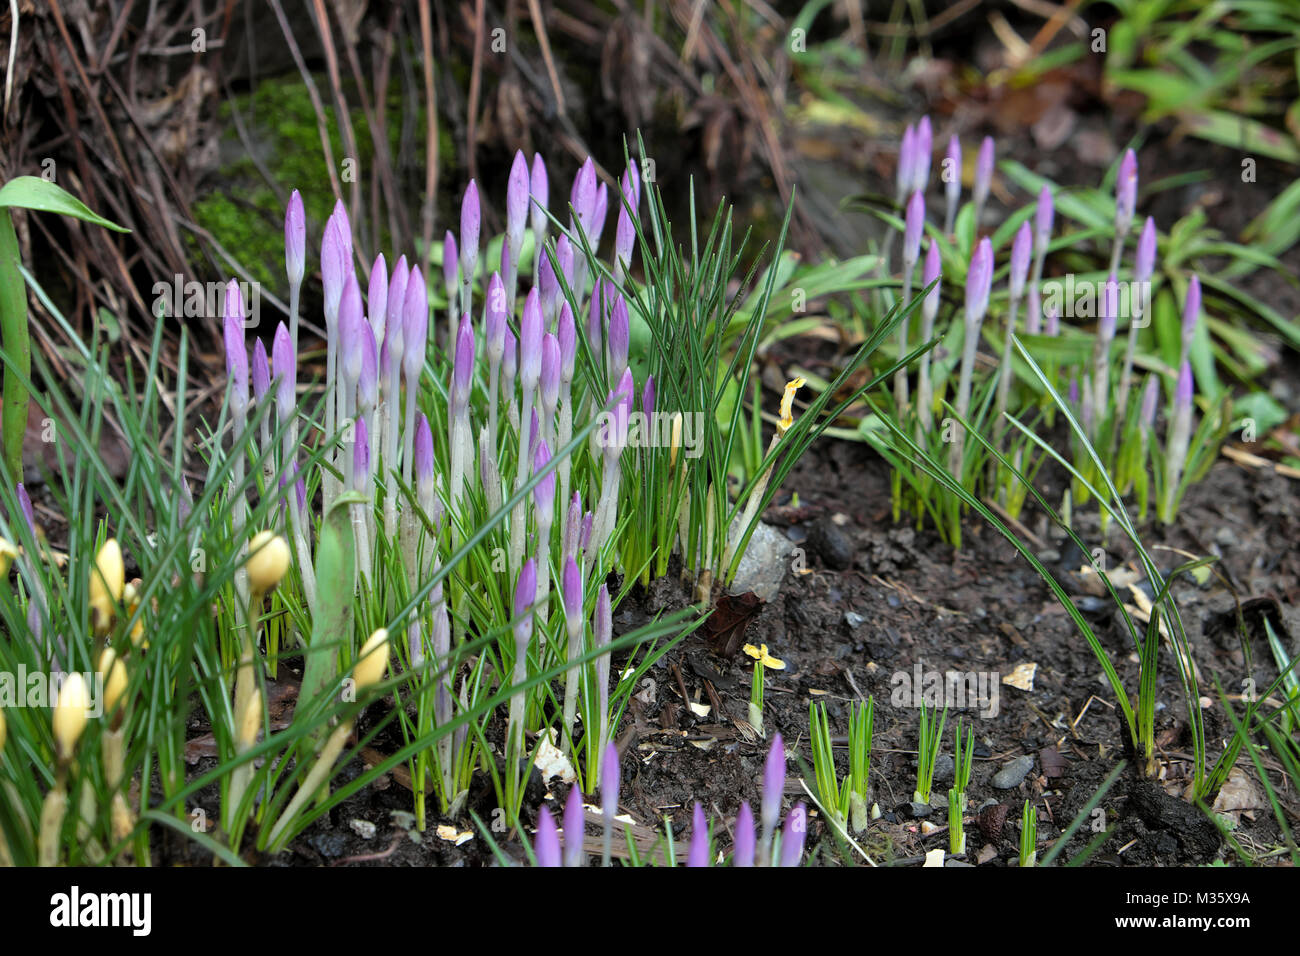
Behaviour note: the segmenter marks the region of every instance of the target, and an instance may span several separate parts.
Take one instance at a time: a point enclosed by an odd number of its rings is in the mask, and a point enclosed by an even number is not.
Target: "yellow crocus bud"
[[[0,537],[0,577],[7,577],[12,565],[13,561],[18,555],[18,551],[14,544],[7,539]]]
[[[71,759],[77,743],[87,723],[87,714],[90,705],[88,693],[84,680],[79,673],[74,672],[67,677],[59,693],[53,714],[52,725],[59,762],[66,762]]]
[[[98,671],[104,680],[104,712],[111,715],[122,700],[128,687],[128,677],[124,663],[118,658],[112,648],[105,648],[101,654],[98,665]]]
[[[676,463],[682,439],[683,417],[681,412],[676,412],[673,417],[671,423],[670,456],[670,470],[675,468]]]
[[[253,537],[249,546],[250,555],[247,566],[250,589],[254,594],[264,595],[276,587],[287,571],[291,560],[291,554],[288,544],[283,537],[276,535],[269,531],[262,531]]]
[[[254,690],[241,716],[236,746],[238,751],[243,751],[249,748],[255,743],[261,728],[262,720],[262,711],[260,690]]]
[[[362,690],[377,683],[382,679],[389,660],[390,651],[387,629],[381,628],[374,632],[361,648],[359,659],[354,671],[356,690]]]
[[[111,626],[116,608],[122,597],[124,586],[124,565],[121,549],[115,538],[109,538],[96,556],[90,579],[90,603],[93,613],[95,631],[101,634],[106,633]]]
[[[140,593],[138,585],[139,579],[129,582],[124,586],[122,601],[125,613],[128,619],[135,616],[140,604]],[[143,616],[137,619],[131,630],[130,636],[134,647],[148,646],[144,638],[144,621]]]
[[[801,376],[787,383],[780,405],[780,416],[777,426],[777,437],[783,437],[793,424],[792,404],[796,391],[804,385],[805,381]]]

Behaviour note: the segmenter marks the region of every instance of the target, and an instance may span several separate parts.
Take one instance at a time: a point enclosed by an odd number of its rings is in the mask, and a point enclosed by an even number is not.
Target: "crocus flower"
[[[453,384],[451,396],[451,404],[456,415],[468,407],[475,363],[475,340],[472,321],[468,312],[462,316],[457,335],[454,361]]]
[[[352,402],[361,370],[362,354],[362,337],[371,334],[364,318],[360,289],[354,273],[349,272],[339,306],[339,338],[340,348],[339,369],[345,389],[345,397],[349,406]]]
[[[597,185],[597,179],[592,159],[588,157],[581,166],[575,179],[571,192],[571,204],[576,215],[578,225],[584,236],[589,235],[595,213]]]
[[[608,190],[605,183],[600,183],[596,191],[589,228],[589,241],[593,251],[598,247],[605,223],[607,219],[608,207]]]
[[[1200,281],[1198,276],[1193,274],[1189,282],[1184,304],[1181,326],[1181,346],[1180,361],[1185,362],[1191,346],[1200,317],[1202,306],[1202,297]]]
[[[960,198],[962,170],[962,154],[960,142],[956,135],[952,135],[949,140],[944,167],[946,209],[945,232],[952,233]]]
[[[533,631],[532,608],[537,599],[537,587],[538,577],[535,561],[530,557],[524,564],[518,576],[514,598],[514,609],[515,621],[513,628],[515,643],[515,657],[513,673],[513,684],[517,687],[523,684],[527,677],[527,654]],[[512,750],[512,759],[519,759],[523,754],[523,724],[526,699],[524,691],[518,690],[510,700],[509,733]]]
[[[576,784],[571,787],[567,798],[563,816],[564,832],[564,867],[582,867],[586,857],[584,850],[585,829],[583,799],[579,788]]]
[[[305,242],[306,236],[304,206],[299,192],[296,188],[291,194],[286,211],[284,228],[285,242],[285,255],[286,271],[291,287],[300,287],[303,281],[305,272]]]
[[[806,835],[806,810],[804,805],[801,801],[795,806],[787,817],[782,839],[780,866],[785,867],[798,867],[801,861]]]
[[[1142,404],[1140,408],[1139,421],[1144,430],[1154,427],[1159,391],[1158,380],[1153,376],[1149,376],[1143,394]]]
[[[692,823],[692,833],[688,852],[687,867],[708,867],[710,863],[710,854],[708,825],[702,808],[699,802],[695,801],[693,810]]]
[[[322,276],[325,298],[325,315],[328,334],[336,327],[339,304],[342,295],[347,273],[351,266],[348,251],[350,247],[350,235],[344,233],[345,228],[338,217],[341,208],[336,207],[336,211],[327,222],[322,242],[321,261]]]
[[[351,488],[369,494],[370,460],[370,444],[367,426],[364,418],[358,418],[353,427],[353,456],[351,478]]]
[[[748,802],[743,800],[735,824],[735,834],[732,858],[732,865],[736,867],[753,867],[755,860],[755,825],[752,811]]]
[[[656,398],[654,378],[653,375],[648,375],[645,383],[642,389],[642,412],[648,424],[650,422],[654,411]]]
[[[251,376],[254,400],[259,403],[269,394],[271,386],[269,360],[264,342],[259,338],[254,342]],[[264,418],[263,425],[267,424]]]
[[[1154,267],[1157,250],[1157,233],[1153,217],[1147,217],[1138,241],[1134,267],[1134,278],[1139,283],[1145,283],[1149,281],[1154,271]]]
[[[928,342],[933,337],[934,325],[941,299],[940,289],[941,261],[938,244],[932,241],[927,253],[923,270],[922,285],[930,290],[925,294],[921,308],[922,314],[921,343]],[[930,373],[931,353],[927,352],[921,356],[918,374],[918,392],[917,397],[918,427],[928,432],[932,424],[932,403],[933,399]]]
[[[923,193],[918,190],[911,195],[906,208],[903,250],[903,262],[905,274],[910,274],[919,258],[921,240],[923,235],[926,210]]]
[[[627,367],[630,339],[630,320],[626,301],[622,293],[616,293],[614,299],[609,321],[608,347],[609,351],[611,375],[615,378],[619,378]]]
[[[1024,221],[1014,239],[1011,254],[1009,276],[1009,290],[1010,298],[1014,302],[1021,298],[1028,275],[1033,241],[1029,221]]]
[[[530,181],[528,165],[521,151],[516,151],[508,179],[506,205],[506,245],[510,252],[512,270],[517,268],[520,251],[522,247],[525,230],[528,224]]]
[[[555,309],[561,297],[561,288],[549,256],[543,254],[538,261],[539,278],[537,283],[544,317],[549,326],[551,317],[555,314]]]
[[[385,258],[381,252],[373,262],[368,288],[366,304],[367,316],[373,342],[380,345],[384,340],[387,315],[387,299],[389,283],[388,272]]]
[[[578,537],[580,530],[582,513],[580,492],[574,490],[568,509],[564,529],[563,554],[565,558],[576,557],[578,550]]]
[[[533,495],[539,528],[549,529],[554,520],[554,502],[556,478],[553,469],[533,487]],[[535,474],[539,474],[549,466],[552,455],[545,440],[540,440],[534,453],[533,468]],[[544,553],[550,551],[546,541],[542,540],[538,545],[544,549]],[[544,538],[539,529],[539,539]]]
[[[560,867],[562,862],[560,845],[558,832],[553,818],[547,808],[544,806],[539,809],[537,828],[534,847],[538,867]]]
[[[289,331],[281,321],[277,326],[272,346],[272,371],[276,384],[276,406],[277,420],[282,426],[293,418],[295,411],[296,358],[292,348]]]
[[[556,335],[548,333],[543,337],[541,369],[539,380],[539,395],[544,415],[544,437],[551,438],[556,408],[559,400],[561,371],[561,356],[559,343]]]
[[[975,209],[975,220],[977,227],[990,190],[995,160],[995,149],[992,137],[986,136],[983,140],[977,156],[972,193],[972,198]]]
[[[613,820],[617,813],[620,781],[621,776],[618,749],[611,741],[606,747],[601,760],[599,778],[600,782],[602,815],[604,824],[603,843],[603,864],[609,866],[612,846]]]
[[[968,328],[973,326],[977,330],[987,311],[993,270],[993,255],[990,240],[986,237],[981,239],[973,255],[967,277],[965,290],[966,294],[966,321]]]
[[[1038,197],[1035,215],[1034,238],[1034,249],[1036,254],[1043,255],[1046,251],[1051,238],[1054,218],[1054,203],[1052,194],[1048,186],[1044,184],[1041,189]]]
[[[469,311],[469,298],[478,259],[481,217],[479,197],[476,182],[471,179],[462,198],[460,228],[460,262],[462,278],[460,310]]]
[[[441,510],[441,505],[437,497],[434,482],[434,454],[431,430],[428,420],[423,413],[418,413],[414,441],[414,464],[417,498],[420,507],[431,520],[436,520]]]
[[[916,127],[915,150],[915,164],[911,186],[912,190],[923,193],[927,189],[933,147],[931,122],[928,116],[923,116]]]
[[[536,246],[539,252],[547,230],[548,218],[546,213],[549,197],[549,188],[546,167],[541,155],[535,153],[531,167],[529,181],[529,194],[532,201],[529,210],[531,228],[534,234]]]
[[[1136,155],[1130,147],[1125,152],[1120,163],[1116,185],[1116,207],[1115,226],[1117,234],[1121,237],[1127,233],[1134,217],[1137,194],[1138,169]]]
[[[242,421],[247,412],[249,397],[249,363],[244,339],[242,299],[238,283],[231,279],[226,288],[224,303],[224,337],[227,371],[232,386],[231,403],[232,413],[237,417],[238,429],[242,431]],[[235,436],[237,441],[238,431]]]
[[[360,370],[357,382],[358,402],[358,411],[370,419],[378,405],[378,361],[375,339],[372,335],[362,334],[360,338],[361,350]],[[374,425],[373,419],[370,425],[373,431]]]
[[[638,212],[640,191],[639,180],[635,165],[630,163],[621,183],[621,194],[624,204],[619,208],[615,241],[614,268],[616,282],[620,281],[632,258],[636,237],[635,222]]]
[[[769,847],[779,818],[785,782],[786,770],[785,750],[781,734],[779,732],[774,735],[765,764],[760,811],[762,830],[762,839],[764,848]]]
[[[403,341],[402,370],[407,385],[406,406],[407,427],[403,443],[403,478],[409,483],[411,476],[411,456],[415,410],[420,378],[425,362],[429,315],[429,305],[425,283],[418,266],[412,269],[407,283],[403,306]]]
[[[63,765],[71,761],[78,741],[87,724],[90,701],[82,674],[74,671],[67,676],[58,692],[52,718],[52,727],[58,761]]]
[[[905,128],[900,145],[896,178],[896,200],[900,205],[911,190],[915,177],[916,155],[916,134],[912,125],[908,124]]]
[[[526,396],[530,397],[537,387],[541,371],[541,351],[544,332],[544,324],[537,290],[533,289],[529,294],[525,302],[521,326],[519,347],[520,379]]]

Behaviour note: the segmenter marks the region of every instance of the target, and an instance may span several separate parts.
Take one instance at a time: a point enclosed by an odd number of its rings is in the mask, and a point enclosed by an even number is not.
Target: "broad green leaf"
[[[7,182],[0,190],[0,207],[19,208],[56,213],[71,216],[89,223],[123,233],[131,231],[94,213],[83,203],[55,184],[36,176],[20,176]]]

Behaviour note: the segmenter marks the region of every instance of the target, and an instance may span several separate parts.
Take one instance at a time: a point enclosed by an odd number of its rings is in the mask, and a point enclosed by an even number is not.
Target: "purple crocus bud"
[[[476,182],[471,180],[464,193],[461,209],[460,232],[460,262],[462,274],[466,281],[471,281],[475,273],[478,256],[481,218],[479,198]]]
[[[485,318],[485,329],[486,349],[489,362],[492,367],[498,367],[504,352],[507,324],[505,288],[499,273],[494,272],[490,278],[488,284]]]
[[[774,735],[765,764],[760,811],[762,828],[765,835],[773,833],[778,822],[784,789],[786,772],[786,760],[782,736],[779,732]]]
[[[422,510],[432,519],[436,520],[439,515],[439,507],[434,484],[434,454],[431,430],[428,420],[423,413],[417,412],[416,425],[413,443],[413,461],[417,495],[417,500]]]
[[[599,775],[602,813],[607,827],[612,825],[612,821],[617,812],[621,776],[618,749],[615,743],[612,741],[607,744],[601,761]]]
[[[305,270],[305,217],[303,203],[299,192],[296,188],[291,194],[286,211],[284,231],[285,237],[285,259],[287,276],[292,287],[302,286]]]
[[[595,250],[599,243],[607,217],[608,209],[608,190],[606,184],[600,183],[596,191],[589,231],[589,239],[592,249]]]
[[[593,635],[595,646],[599,648],[608,646],[612,639],[612,609],[611,600],[607,585],[603,584],[598,588],[596,605],[593,622]],[[586,543],[582,548],[586,549]]]
[[[561,235],[555,242],[555,254],[556,262],[560,269],[560,273],[563,277],[566,284],[572,289],[575,277],[574,266],[574,252],[572,244],[568,237]]]
[[[1138,169],[1136,155],[1130,147],[1125,152],[1120,163],[1116,185],[1116,213],[1115,222],[1117,234],[1123,235],[1127,233],[1134,215],[1137,195],[1137,187]]]
[[[992,137],[986,136],[983,140],[977,156],[972,194],[973,201],[977,210],[982,209],[988,197],[991,185],[995,159],[995,149]]]
[[[525,563],[518,577],[514,603],[514,612],[518,622],[515,626],[516,639],[526,643],[532,632],[532,621],[531,608],[537,598],[537,577],[536,564],[530,557]]]
[[[518,251],[522,246],[524,233],[528,223],[530,180],[527,162],[521,151],[516,151],[508,178],[506,205],[507,223],[506,236],[517,262]]]
[[[560,355],[560,380],[563,385],[570,386],[574,380],[577,347],[576,338],[576,324],[567,300],[561,304],[556,336]]]
[[[406,289],[409,280],[410,272],[405,256],[401,256],[395,265],[390,280],[387,301],[387,316],[383,351],[387,356],[387,360],[380,363],[384,371],[400,366],[404,344],[404,320],[403,313]]]
[[[539,414],[536,406],[532,405],[530,412],[530,442],[528,452],[530,458],[534,456],[537,452],[538,444],[541,439]]]
[[[1184,361],[1181,366],[1176,388],[1174,402],[1175,412],[1191,408],[1194,395],[1194,379],[1192,367],[1189,361]]]
[[[359,376],[357,381],[358,407],[365,414],[369,414],[378,404],[379,379],[378,358],[374,336],[362,334],[361,339],[361,359]]]
[[[561,867],[561,850],[558,832],[553,818],[548,809],[544,806],[539,809],[534,848],[538,867]]]
[[[538,290],[534,287],[529,293],[525,301],[521,326],[519,350],[520,378],[526,392],[530,393],[537,388],[541,367],[541,349],[544,330],[544,322],[541,310]]]
[[[916,155],[916,146],[915,131],[912,125],[908,124],[905,128],[900,145],[896,178],[896,193],[897,201],[901,203],[911,190],[915,175]]]
[[[966,295],[966,321],[968,328],[978,328],[986,313],[990,294],[993,265],[993,255],[990,239],[986,236],[980,240],[973,255],[968,272],[965,291]]]
[[[349,218],[344,204],[341,199],[336,199],[335,206],[330,217],[336,221],[341,241],[345,264],[348,268],[352,268],[353,256],[353,250],[352,235]]]
[[[1155,258],[1157,253],[1157,233],[1153,217],[1147,217],[1138,241],[1135,259],[1134,271],[1135,279],[1138,283],[1145,283],[1149,281],[1154,271]]]
[[[538,280],[536,284],[539,290],[541,303],[544,317],[548,318],[553,315],[556,303],[560,299],[561,293],[560,285],[549,257],[543,252],[540,256],[538,264]]]
[[[549,190],[546,166],[540,154],[534,153],[529,180],[529,194],[532,201],[529,210],[532,231],[539,237],[545,234],[548,221],[546,213],[549,196]]]
[[[693,810],[692,823],[692,831],[686,867],[708,867],[710,863],[710,854],[708,825],[702,808],[699,802],[695,801]]]
[[[588,510],[583,516],[579,538],[579,547],[584,553],[589,549],[594,523],[594,513]]]
[[[605,455],[617,458],[627,445],[629,421],[634,391],[634,384],[630,368],[625,368],[617,385],[609,394],[609,401],[613,402],[611,413],[613,419],[611,427],[603,429]]]
[[[1099,318],[1098,325],[1098,334],[1101,341],[1107,344],[1113,341],[1116,332],[1118,305],[1118,286],[1113,273],[1103,285],[1099,296],[1098,307]]]
[[[339,370],[346,388],[350,390],[355,388],[360,375],[362,356],[362,337],[371,334],[364,318],[360,289],[354,272],[349,269],[339,307]]]
[[[403,338],[404,348],[402,360],[403,371],[408,386],[418,386],[419,375],[425,363],[429,315],[429,305],[425,283],[418,266],[412,269],[406,288],[403,305]]]
[[[455,237],[451,231],[447,229],[444,239],[443,263],[444,285],[449,302],[455,303],[460,287],[459,253]]]
[[[543,337],[541,368],[539,382],[541,402],[548,419],[552,419],[558,402],[561,377],[561,351],[556,335],[548,333]]]
[[[936,283],[926,296],[923,306],[925,314],[930,315],[932,320],[937,313],[940,303],[940,284],[935,281],[941,279],[941,258],[937,242],[931,241],[924,264],[922,284],[924,288]]]
[[[1022,294],[1028,276],[1032,246],[1032,235],[1029,223],[1024,221],[1014,239],[1011,253],[1009,275],[1009,291],[1012,302],[1018,301]]]
[[[956,135],[952,135],[949,140],[945,160],[945,198],[950,207],[955,208],[960,197],[962,168],[962,154],[960,141]]]
[[[636,236],[635,223],[639,208],[640,189],[639,176],[634,165],[629,165],[621,183],[621,194],[626,205],[620,205],[615,243],[615,261],[621,269],[630,264],[635,244]]]
[[[232,411],[241,417],[246,413],[249,399],[249,365],[244,336],[242,299],[238,283],[231,279],[226,288],[224,306],[224,337],[227,371],[233,387],[231,402]]]
[[[1060,317],[1058,309],[1055,305],[1051,305],[1045,310],[1044,317],[1044,334],[1054,337],[1058,335],[1060,330]]]
[[[518,366],[518,356],[517,341],[513,333],[508,328],[506,329],[502,365],[502,373],[503,389],[507,394],[512,392]]]
[[[533,494],[538,526],[550,527],[554,520],[554,504],[556,485],[556,471],[552,469],[534,486]],[[538,441],[533,458],[534,474],[540,474],[546,470],[550,464],[552,456],[547,442],[543,439]]]
[[[732,863],[733,867],[753,867],[755,860],[756,839],[754,818],[748,801],[743,801],[736,819]]]
[[[351,270],[351,262],[348,252],[351,238],[345,235],[336,212],[327,222],[322,240],[321,265],[324,294],[324,309],[328,334],[332,334],[336,326],[339,305],[346,279],[346,273]]]
[[[1054,219],[1054,202],[1052,194],[1048,186],[1044,184],[1041,189],[1038,197],[1035,215],[1034,238],[1034,250],[1037,255],[1045,254],[1051,237]]]
[[[581,506],[581,497],[579,491],[574,491],[568,508],[564,530],[563,553],[565,557],[575,557],[577,552],[582,513]]]
[[[583,613],[583,599],[582,576],[579,570],[574,556],[570,554],[566,557],[562,574],[562,602],[567,625],[572,632],[581,627]]]
[[[255,342],[253,350],[253,359],[251,369],[251,376],[254,400],[259,403],[266,397],[270,390],[271,382],[268,357],[265,345],[259,337]]]
[[[374,342],[381,344],[384,340],[387,312],[387,300],[389,280],[385,257],[381,253],[374,260],[369,281],[366,304],[368,320]]]
[[[571,787],[567,798],[563,816],[564,842],[564,867],[577,867],[583,865],[586,858],[584,847],[585,829],[583,799],[577,784]]]
[[[1028,288],[1027,301],[1026,330],[1028,334],[1036,335],[1041,333],[1041,322],[1042,316],[1040,292],[1038,286],[1032,285]]]
[[[800,865],[806,836],[806,811],[804,803],[800,802],[795,806],[787,817],[782,837],[780,860],[780,867],[796,867]]]
[[[910,187],[915,191],[923,193],[927,189],[933,147],[931,122],[928,115],[922,117],[916,128],[914,177]]]
[[[22,514],[29,530],[32,534],[36,535],[36,527],[34,519],[34,511],[31,499],[23,483],[19,481],[16,485],[16,493]],[[187,483],[183,486],[183,490],[189,487]],[[181,499],[183,504],[185,496],[182,495]]]
[[[1159,393],[1158,380],[1153,376],[1149,376],[1143,394],[1139,420],[1142,428],[1150,428],[1154,426]]]
[[[921,241],[924,229],[925,213],[925,203],[923,194],[919,190],[912,193],[907,205],[905,215],[905,226],[903,246],[903,259],[904,269],[909,272],[915,265],[919,258]]]
[[[1198,276],[1193,274],[1189,282],[1185,300],[1181,326],[1181,342],[1182,352],[1185,356],[1190,347],[1199,321],[1202,308],[1202,298],[1201,287]]]
[[[608,347],[610,352],[612,372],[616,375],[620,374],[627,366],[630,341],[630,320],[625,297],[620,293],[615,296],[609,323]]]
[[[282,424],[293,418],[295,410],[296,362],[288,329],[282,321],[277,326],[272,346],[272,372],[276,382],[276,409],[278,421]]]
[[[589,156],[579,169],[571,191],[571,203],[577,218],[577,223],[584,235],[590,235],[592,221],[595,213],[597,185],[597,179],[592,159]]]
[[[454,360],[452,406],[456,414],[461,414],[468,408],[475,361],[475,341],[472,318],[467,311],[459,323]]]
[[[370,445],[367,426],[364,418],[358,417],[355,422],[353,428],[354,436],[352,482],[352,488],[366,491],[369,477],[370,457]]]
[[[654,411],[656,395],[653,375],[651,373],[647,378],[642,390],[642,412],[648,424],[651,420]]]

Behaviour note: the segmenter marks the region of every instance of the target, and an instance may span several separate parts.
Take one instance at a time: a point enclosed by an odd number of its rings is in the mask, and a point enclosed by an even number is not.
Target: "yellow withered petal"
[[[785,390],[780,405],[780,416],[777,428],[779,436],[783,436],[793,424],[792,404],[796,391],[806,383],[802,377],[797,377],[786,384]]]
[[[354,678],[357,690],[362,690],[377,683],[382,679],[389,660],[390,651],[387,629],[381,628],[374,632],[362,646],[354,672]]]
[[[253,537],[249,546],[250,557],[247,564],[247,570],[251,591],[262,596],[274,589],[279,583],[288,569],[291,559],[291,554],[288,544],[283,537],[276,535],[269,531],[262,531]]]
[[[57,698],[52,719],[52,726],[58,756],[61,762],[70,760],[80,737],[86,726],[90,702],[84,680],[79,673],[73,672],[66,678]]]
[[[752,658],[761,662],[766,669],[779,670],[785,669],[785,662],[769,654],[767,644],[758,645],[746,644],[743,648],[744,653]]]
[[[104,713],[109,714],[114,712],[124,696],[128,686],[128,675],[123,661],[117,658],[113,648],[105,648],[101,654],[98,665],[98,671],[104,681]]]

